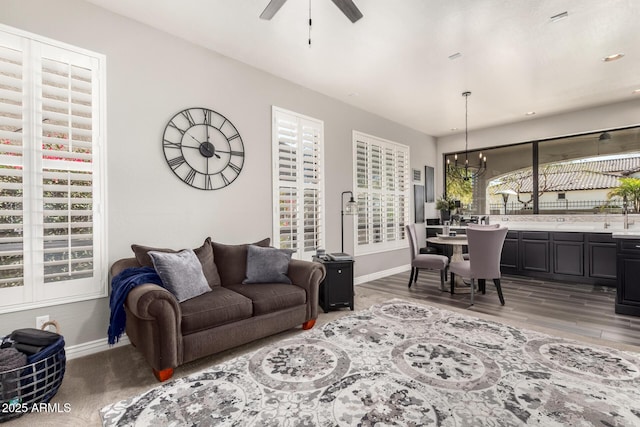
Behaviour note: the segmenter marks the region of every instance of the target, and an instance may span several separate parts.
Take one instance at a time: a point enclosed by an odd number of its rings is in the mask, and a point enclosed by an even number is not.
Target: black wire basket
[[[0,372],[0,423],[33,411],[41,408],[33,405],[47,404],[57,392],[62,382],[66,367],[65,342],[61,335],[58,340],[41,351],[28,357],[26,366],[14,369]]]

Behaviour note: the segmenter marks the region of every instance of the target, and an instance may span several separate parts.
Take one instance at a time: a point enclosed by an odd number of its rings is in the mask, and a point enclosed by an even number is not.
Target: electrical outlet
[[[43,315],[45,316],[40,316],[36,317],[36,329],[42,329],[43,324],[49,321],[50,319],[49,315]]]

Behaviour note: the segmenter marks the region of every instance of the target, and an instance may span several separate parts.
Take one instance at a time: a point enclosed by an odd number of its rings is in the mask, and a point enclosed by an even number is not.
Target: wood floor
[[[506,304],[501,307],[493,281],[487,281],[485,295],[476,293],[474,306],[470,306],[469,294],[452,294],[439,290],[439,273],[425,270],[421,270],[417,282],[408,289],[409,272],[402,273],[365,283],[357,286],[390,293],[400,298],[411,297],[468,310],[469,314],[480,312],[537,326],[554,329],[587,337],[603,339],[615,342],[640,346],[640,317],[621,315],[614,313],[615,288],[610,287],[552,282],[516,276],[503,276],[501,282]]]

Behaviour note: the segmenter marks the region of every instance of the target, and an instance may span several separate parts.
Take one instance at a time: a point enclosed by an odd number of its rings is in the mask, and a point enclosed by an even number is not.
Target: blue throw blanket
[[[136,286],[141,284],[148,283],[156,284],[162,286],[161,279],[153,268],[149,267],[141,267],[137,268],[129,268],[124,270],[112,279],[112,291],[110,297],[110,322],[108,330],[108,344],[113,345],[118,341],[125,330],[126,320],[126,314],[124,308],[124,304],[129,291]]]

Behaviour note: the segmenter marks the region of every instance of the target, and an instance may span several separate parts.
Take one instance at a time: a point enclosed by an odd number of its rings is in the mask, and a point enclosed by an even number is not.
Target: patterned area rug
[[[185,378],[172,381],[138,396],[109,405],[100,411],[105,426],[123,425],[147,426],[170,425],[291,426],[483,426],[535,425],[540,426],[640,426],[640,355],[554,337],[415,303],[395,299],[337,320],[317,329],[302,333],[297,338],[287,339]]]

